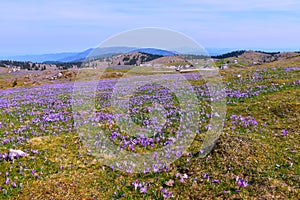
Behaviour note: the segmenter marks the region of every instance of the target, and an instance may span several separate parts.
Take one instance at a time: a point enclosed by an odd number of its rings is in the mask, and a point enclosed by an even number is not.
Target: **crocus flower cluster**
[[[231,123],[231,129],[234,130],[237,128],[241,129],[241,128],[245,129],[249,131],[249,130],[253,130],[258,126],[258,122],[254,119],[254,117],[249,116],[245,117],[241,115],[231,115],[230,118],[232,120]]]
[[[0,90],[0,145],[8,149],[12,148],[21,149],[31,158],[42,154],[37,150],[32,149],[25,145],[33,138],[50,135],[55,136],[73,132],[82,125],[91,123],[95,127],[103,127],[104,131],[88,137],[94,137],[93,144],[87,148],[107,149],[106,143],[102,143],[100,135],[105,133],[110,142],[117,145],[119,151],[126,150],[135,153],[151,150],[155,151],[161,147],[171,145],[182,138],[182,131],[178,131],[179,125],[183,123],[182,116],[186,115],[188,120],[192,114],[182,112],[180,105],[192,106],[195,102],[188,99],[181,103],[167,86],[177,86],[179,82],[173,81],[163,86],[152,84],[148,84],[138,87],[137,91],[129,97],[128,115],[117,114],[111,111],[112,104],[111,97],[118,79],[110,79],[98,81],[96,96],[83,89],[82,95],[87,95],[87,98],[95,98],[96,104],[93,111],[85,110],[78,113],[71,109],[73,104],[85,106],[85,100],[78,98],[72,98],[73,84],[56,84],[31,87],[23,87]],[[227,88],[218,87],[218,85],[209,86],[205,84],[199,85],[192,85],[193,90],[201,105],[199,119],[200,128],[207,129],[212,128],[207,124],[212,117],[217,117],[223,114],[211,110],[210,103],[226,98],[228,103],[232,103],[268,92],[278,91],[285,87],[300,86],[300,80],[296,77],[291,81],[284,83],[278,83],[264,84],[272,79],[283,78],[293,72],[299,70],[299,67],[287,67],[277,73],[270,73],[270,69],[254,71],[250,70],[248,74],[234,74],[232,81],[226,83]],[[162,155],[154,153],[151,160],[146,160],[150,166],[145,169],[143,173],[167,171],[169,167],[158,161],[160,156],[170,157],[174,154],[178,159],[184,151],[184,144],[179,143],[178,149],[173,149]],[[233,130],[253,130],[259,125],[252,116],[232,115],[229,119]],[[123,118],[125,122],[130,120],[144,128],[152,131],[148,133],[142,131],[132,135],[121,129],[117,123],[119,118]],[[14,160],[26,159],[25,154],[10,154],[4,150],[0,155],[0,164]],[[146,194],[149,184],[136,181],[132,184],[136,190]],[[114,163],[110,168],[133,172],[132,167],[127,164]],[[2,184],[15,188],[19,183],[7,174]],[[193,73],[184,75],[187,80],[191,82],[201,80],[201,74]],[[25,171],[26,167],[21,164],[16,169],[21,177]],[[79,122],[73,118],[89,115],[92,111],[94,115]],[[42,175],[34,169],[27,169],[32,176],[38,177]],[[247,187],[248,183],[244,180],[239,178],[237,182],[240,187]],[[189,176],[185,174],[179,174],[177,178],[183,183]],[[121,95],[132,88],[125,86],[119,91]],[[158,103],[162,111],[155,115],[154,108]],[[202,178],[217,183],[219,180],[210,180],[208,174],[204,174]],[[179,90],[180,95],[184,97],[188,93],[183,89]],[[288,130],[282,129],[282,135],[288,135]],[[193,132],[184,124],[184,131]],[[176,75],[171,74],[169,78],[176,80]],[[166,196],[170,196],[167,191],[162,191]],[[96,84],[93,82],[87,82],[84,84]],[[65,167],[60,165],[61,170]]]
[[[238,176],[236,177],[236,181],[239,187],[245,187],[249,186],[248,182],[247,182],[243,179]]]
[[[136,180],[136,181],[132,183],[132,187],[133,186],[135,190],[139,190],[140,192],[141,193],[145,193],[143,194],[147,193],[147,189],[150,187],[150,183],[140,182],[138,181],[140,180]]]
[[[172,192],[166,189],[167,188],[163,188],[159,191],[161,191],[165,200],[166,199],[173,197]]]

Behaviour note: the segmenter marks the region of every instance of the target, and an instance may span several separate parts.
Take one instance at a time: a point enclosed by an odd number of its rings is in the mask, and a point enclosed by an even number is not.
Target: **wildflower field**
[[[206,131],[210,129],[208,121],[216,114],[209,107],[211,102],[205,84],[197,74],[190,73],[186,75],[188,81],[193,87],[199,102],[200,112],[199,130],[188,148],[174,152],[177,159],[168,166],[156,161],[156,150],[181,138],[176,133],[180,120],[176,117],[180,111],[180,107],[174,95],[169,91],[156,85],[145,85],[130,99],[131,120],[145,127],[158,123],[148,116],[154,103],[163,103],[168,117],[163,126],[153,136],[137,135],[132,137],[121,131],[115,122],[116,117],[109,102],[111,92],[118,79],[112,78],[100,80],[97,90],[97,103],[95,107],[95,116],[85,123],[102,128],[106,137],[121,150],[137,154],[148,151],[154,152],[150,165],[138,174],[121,164],[108,164],[100,160],[91,153],[91,148],[98,148],[99,143],[93,142],[93,147],[87,146],[76,130],[80,124],[74,122],[75,114],[72,105],[77,100],[72,97],[74,83],[52,84],[30,87],[8,88],[0,91],[0,199],[300,199],[300,169],[299,165],[300,137],[300,58],[288,63],[277,62],[246,68],[231,68],[220,72],[225,89],[226,99],[226,112],[224,124],[220,137],[212,151],[203,158],[198,155]],[[9,153],[9,149],[23,150],[24,154],[13,156]],[[171,77],[178,74],[167,74]]]

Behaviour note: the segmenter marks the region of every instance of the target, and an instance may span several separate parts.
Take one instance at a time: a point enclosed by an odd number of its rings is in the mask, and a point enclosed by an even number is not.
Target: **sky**
[[[180,32],[195,40],[199,44],[206,48],[267,49],[273,50],[282,49],[300,50],[300,0],[294,0],[229,0],[225,1],[217,0],[154,0],[150,1],[140,0],[58,0],[13,0],[0,0],[0,56],[4,56],[82,51],[92,47],[96,47],[108,38],[121,32],[142,27],[156,27],[165,28]]]

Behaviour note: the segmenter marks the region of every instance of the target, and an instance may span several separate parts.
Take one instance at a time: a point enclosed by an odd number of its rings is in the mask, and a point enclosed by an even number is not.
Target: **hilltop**
[[[140,65],[143,63],[154,60],[155,59],[162,57],[161,55],[155,55],[147,53],[135,52],[131,52],[133,53],[122,54],[115,56],[112,57],[112,65]]]

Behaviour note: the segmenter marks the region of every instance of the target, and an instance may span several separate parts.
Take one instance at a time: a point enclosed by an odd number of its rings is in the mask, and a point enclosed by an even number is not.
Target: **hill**
[[[162,57],[163,56],[150,54],[146,53],[134,52],[132,53],[122,54],[115,56],[112,57],[112,65],[139,65],[152,60]]]
[[[240,50],[242,51],[235,51],[221,55],[211,57],[214,58],[217,62],[215,63],[220,64],[234,66],[239,67],[243,67],[255,65],[258,65],[266,63],[270,63],[276,61],[289,59],[300,55],[300,53],[294,52],[271,52],[255,51],[249,50],[251,51]]]

